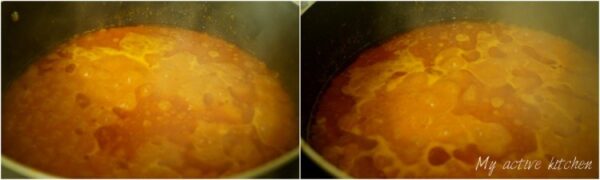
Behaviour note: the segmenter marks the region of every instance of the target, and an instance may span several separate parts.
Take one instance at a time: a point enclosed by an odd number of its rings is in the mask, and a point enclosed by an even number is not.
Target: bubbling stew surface
[[[218,177],[235,174],[258,166],[281,155],[298,145],[298,125],[294,113],[292,102],[277,79],[277,74],[269,70],[264,63],[231,44],[203,33],[174,28],[151,26],[136,26],[111,28],[83,34],[62,45],[48,55],[31,65],[23,75],[13,82],[3,98],[2,135],[2,153],[19,162],[52,174],[69,177],[170,177]]]
[[[309,141],[314,148],[330,162],[342,170],[355,177],[598,177],[598,60],[564,39],[544,32],[499,23],[467,22],[452,22],[421,27],[395,37],[380,46],[365,51],[346,69],[334,78],[322,96],[311,129]],[[559,159],[592,162],[589,169],[548,170],[548,166],[554,159]],[[522,159],[541,162],[541,169],[515,170],[501,169],[505,162],[514,162]],[[490,176],[489,171],[476,166],[481,160],[486,159],[497,161],[496,168]]]

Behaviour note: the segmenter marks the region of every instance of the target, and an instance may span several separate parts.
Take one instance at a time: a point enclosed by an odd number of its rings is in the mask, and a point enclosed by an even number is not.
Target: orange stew
[[[310,142],[320,154],[337,167],[356,177],[577,177],[598,177],[598,60],[566,40],[544,32],[496,23],[454,22],[422,27],[395,37],[382,45],[363,52],[351,66],[334,78],[322,97],[311,131]],[[548,169],[548,165],[560,158],[573,162],[574,158],[579,162],[584,162],[583,169]],[[521,159],[531,161],[540,161],[540,169],[502,169],[506,162],[516,168]],[[493,160],[497,163],[492,173],[481,166],[488,157],[487,168]]]
[[[145,26],[104,29],[84,34],[59,47],[53,52],[33,64],[23,75],[13,82],[3,98],[2,115],[2,153],[21,163],[56,175],[70,177],[170,177],[217,177],[235,174],[258,166],[275,158],[298,145],[298,126],[291,101],[278,81],[276,73],[271,71],[260,61],[231,44],[203,33],[173,28]]]

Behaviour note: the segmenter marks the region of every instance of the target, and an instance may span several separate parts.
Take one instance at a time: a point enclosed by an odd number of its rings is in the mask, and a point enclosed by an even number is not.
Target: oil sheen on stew
[[[598,61],[566,40],[544,32],[496,23],[453,22],[422,27],[395,37],[381,45],[363,52],[353,64],[333,79],[321,98],[309,141],[321,155],[340,169],[356,177],[589,177],[598,177]],[[553,158],[567,160],[592,161],[590,169],[547,170]],[[521,160],[541,161],[541,169],[502,170],[503,163]],[[498,162],[491,176],[487,170],[475,170],[480,157]]]
[[[231,44],[203,33],[174,28],[150,26],[110,28],[83,34],[62,45],[48,55],[31,65],[23,75],[13,82],[3,98],[2,113],[2,153],[19,162],[55,175],[70,177],[150,177],[154,178],[201,177],[219,177],[235,174],[258,166],[277,157],[298,145],[298,126],[294,116],[292,102],[278,81],[276,73],[269,70],[265,64]]]

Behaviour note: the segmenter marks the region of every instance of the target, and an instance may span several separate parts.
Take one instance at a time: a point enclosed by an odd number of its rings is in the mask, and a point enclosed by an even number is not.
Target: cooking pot
[[[314,117],[321,93],[327,88],[330,80],[342,70],[352,63],[362,51],[380,44],[397,34],[409,31],[418,27],[444,22],[455,21],[467,21],[500,22],[544,31],[568,39],[583,49],[588,51],[598,59],[598,2],[316,2],[302,14],[301,39],[302,45],[301,88],[302,96],[301,105],[302,151],[302,162],[303,178],[349,177],[346,173],[342,172],[315,152],[308,143],[310,124]]]
[[[11,82],[25,71],[29,65],[61,44],[78,34],[103,28],[138,25],[157,25],[183,28],[207,33],[232,43],[263,61],[272,70],[278,73],[281,82],[293,101],[298,105],[298,70],[299,33],[298,20],[298,6],[291,2],[2,2],[2,91],[3,97]],[[261,166],[234,176],[243,178],[254,177],[276,177],[281,178],[298,176],[298,147]],[[3,173],[17,175],[14,177],[31,177],[36,178],[53,176],[25,166],[2,155]],[[5,169],[14,171],[17,173],[4,171]]]

